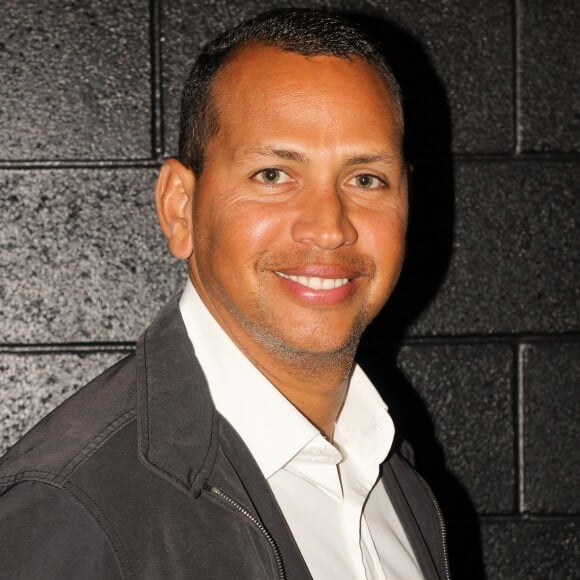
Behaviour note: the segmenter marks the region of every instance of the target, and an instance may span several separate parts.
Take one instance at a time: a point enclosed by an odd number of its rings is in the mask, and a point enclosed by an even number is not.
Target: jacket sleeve
[[[90,513],[73,497],[65,491],[42,482],[26,481],[7,489],[0,498],[0,580],[54,580],[58,579],[77,580],[115,580],[123,578],[117,558],[107,537]]]

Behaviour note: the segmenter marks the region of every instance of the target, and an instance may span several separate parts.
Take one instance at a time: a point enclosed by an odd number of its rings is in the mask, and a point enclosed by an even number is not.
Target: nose
[[[331,189],[322,192],[304,191],[303,193],[297,217],[292,228],[292,235],[294,240],[299,243],[315,246],[327,250],[333,250],[345,245],[353,244],[358,239],[358,232],[350,219],[344,200],[338,191]]]

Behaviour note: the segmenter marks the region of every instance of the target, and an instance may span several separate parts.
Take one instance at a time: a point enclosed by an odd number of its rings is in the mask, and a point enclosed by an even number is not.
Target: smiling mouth
[[[338,288],[345,285],[349,282],[349,278],[324,278],[312,276],[301,276],[291,275],[276,271],[276,275],[307,287],[314,290],[330,290]]]

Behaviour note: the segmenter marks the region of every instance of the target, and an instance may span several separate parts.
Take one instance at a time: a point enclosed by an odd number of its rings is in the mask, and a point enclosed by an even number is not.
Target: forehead
[[[309,57],[263,45],[249,45],[236,52],[217,74],[212,91],[212,97],[219,115],[220,129],[224,126],[239,128],[245,125],[261,124],[267,121],[290,123],[294,121],[304,129],[325,119],[332,125],[337,120],[349,120],[383,126],[391,132],[396,122],[395,104],[383,78],[377,69],[358,56],[348,59],[331,56],[319,56]]]

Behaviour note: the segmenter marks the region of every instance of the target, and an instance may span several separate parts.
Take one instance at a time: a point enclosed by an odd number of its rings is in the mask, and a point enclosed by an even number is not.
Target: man
[[[402,579],[447,577],[443,529],[438,509],[424,483],[392,447],[393,427],[383,402],[353,360],[360,335],[386,302],[397,280],[403,259],[407,209],[406,168],[401,149],[403,125],[399,86],[377,52],[361,34],[340,19],[317,12],[295,10],[268,13],[218,37],[199,57],[184,90],[179,160],[171,159],[162,166],[155,193],[159,219],[173,256],[187,260],[190,281],[182,295],[174,298],[139,340],[135,354],[112,367],[47,418],[9,453],[0,472],[3,496],[0,500],[2,578],[245,578]]]

